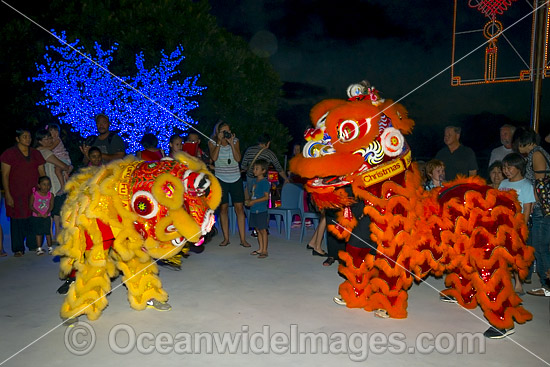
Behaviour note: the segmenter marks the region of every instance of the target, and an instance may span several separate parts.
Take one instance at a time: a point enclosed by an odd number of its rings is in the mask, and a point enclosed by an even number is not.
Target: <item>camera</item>
[[[232,134],[226,131],[223,132],[223,137],[227,139],[230,139],[232,136]]]

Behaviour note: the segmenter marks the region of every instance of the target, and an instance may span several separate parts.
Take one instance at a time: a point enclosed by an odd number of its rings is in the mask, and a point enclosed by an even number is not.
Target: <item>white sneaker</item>
[[[51,255],[53,254],[53,247],[48,247],[48,254]]]
[[[335,296],[334,298],[333,296],[333,301],[337,304],[342,306],[346,306],[346,304],[345,300],[344,300],[340,297],[339,296]]]
[[[159,311],[169,311],[171,310],[171,306],[167,303],[165,302],[163,303],[155,299],[151,299],[145,304],[147,304],[147,308],[153,308]]]
[[[36,255],[38,255],[39,256],[44,254],[45,253],[43,249],[40,247],[38,247],[36,251]]]

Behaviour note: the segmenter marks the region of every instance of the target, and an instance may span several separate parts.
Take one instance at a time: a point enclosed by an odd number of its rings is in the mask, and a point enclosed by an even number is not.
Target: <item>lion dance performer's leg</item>
[[[106,308],[108,301],[106,296],[111,290],[111,283],[110,278],[116,275],[116,271],[112,259],[108,256],[104,256],[104,251],[86,251],[83,262],[71,264],[76,268],[75,281],[71,284],[61,308],[60,314],[63,319],[73,319],[85,313],[90,320],[96,320],[101,314],[102,310]],[[104,257],[104,259],[99,258]]]
[[[450,289],[445,290],[443,294],[454,296],[463,307],[474,308],[479,304],[490,324],[499,329],[513,328],[514,322],[523,323],[531,319],[532,315],[521,306],[521,300],[514,291],[510,269],[519,272],[521,279],[526,277],[533,255],[532,248],[526,247],[527,229],[517,203],[509,193],[491,189],[470,178],[466,183],[449,189],[440,198],[444,207],[443,216],[448,217],[451,223],[455,223],[454,227],[442,231],[442,240],[449,244],[449,251],[453,260],[450,265],[451,272],[446,278],[445,283]]]
[[[339,267],[339,272],[347,279],[339,286],[339,294],[346,303],[347,307],[354,308],[364,308],[370,293],[370,280],[374,271],[372,261],[373,256],[368,256],[370,251],[373,251],[373,247],[370,243],[370,221],[369,217],[364,215],[364,203],[358,202],[346,207],[336,213],[336,217],[333,217],[333,212],[328,210],[326,214],[328,223],[336,221],[337,225],[329,224],[328,229],[334,235],[329,238],[329,249],[334,242],[339,240],[345,243],[345,251],[342,250],[338,252],[338,257],[344,262]]]
[[[375,255],[373,260],[367,259],[368,263],[373,262],[374,269],[369,273],[373,277],[370,282],[370,286],[372,293],[367,302],[364,310],[371,311],[379,309],[385,310],[390,317],[395,318],[407,318],[407,304],[408,296],[407,291],[410,287],[412,283],[412,277],[404,266],[407,261],[403,261],[407,256],[402,245],[396,245],[392,250],[384,253]],[[381,246],[389,244],[385,242]]]
[[[370,294],[370,280],[376,271],[373,267],[373,256],[369,254],[369,248],[359,248],[346,244],[346,251],[341,251],[339,255],[344,264],[339,266],[339,272],[346,277],[346,281],[341,284],[339,288],[339,294],[346,303],[347,307],[354,308],[362,308],[366,307],[368,298]]]
[[[148,300],[153,299],[165,303],[168,299],[168,294],[162,287],[161,281],[158,275],[158,266],[151,260],[143,262],[136,257],[126,262],[119,261],[117,264],[118,268],[123,272],[123,279],[128,289],[128,299],[131,307],[137,310],[142,310],[146,308]]]
[[[378,245],[376,255],[368,255],[365,262],[371,267],[368,274],[370,281],[370,295],[364,310],[371,311],[379,309],[385,310],[391,318],[407,318],[407,292],[414,278],[410,272],[411,264],[411,257],[413,253],[413,244],[416,240],[410,234],[414,233],[417,216],[415,210],[416,201],[413,189],[402,186],[395,182],[386,182],[382,187],[379,195],[372,195],[367,199],[369,203],[365,208],[365,214],[370,216],[373,223],[372,227],[372,237]]]

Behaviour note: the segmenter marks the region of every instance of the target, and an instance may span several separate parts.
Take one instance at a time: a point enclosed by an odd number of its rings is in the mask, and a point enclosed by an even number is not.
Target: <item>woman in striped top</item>
[[[229,225],[228,221],[229,193],[236,214],[241,246],[246,247],[250,247],[245,238],[244,192],[242,179],[240,174],[239,163],[241,157],[239,141],[231,131],[230,127],[225,121],[219,121],[216,125],[211,139],[208,144],[211,158],[214,162],[215,168],[215,175],[218,179],[222,188],[222,197],[219,217],[224,238],[220,246],[227,246],[229,243]]]

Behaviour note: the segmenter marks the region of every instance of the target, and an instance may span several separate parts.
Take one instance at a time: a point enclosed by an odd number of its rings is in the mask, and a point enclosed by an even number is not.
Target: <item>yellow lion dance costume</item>
[[[363,308],[368,311],[379,310],[392,318],[405,318],[407,314],[407,292],[414,279],[418,281],[430,274],[437,276],[447,273],[443,295],[454,297],[462,307],[475,308],[479,303],[491,325],[499,329],[512,328],[515,320],[522,324],[533,316],[521,306],[521,300],[513,290],[510,270],[517,271],[523,279],[533,258],[533,248],[524,245],[528,232],[515,193],[496,190],[486,185],[480,177],[462,178],[446,183],[445,187],[427,192],[420,187],[420,175],[415,164],[411,164],[411,152],[403,136],[410,133],[414,124],[403,106],[380,98],[376,90],[365,84],[355,84],[348,89],[349,100],[327,99],[313,107],[310,117],[315,127],[305,132],[306,143],[302,155],[290,161],[290,171],[309,179],[305,187],[320,209],[336,210],[336,226],[327,221],[329,231],[338,238],[346,241],[346,251],[339,254],[344,263],[338,270],[347,278],[338,291],[348,307]],[[375,249],[349,246],[350,237],[363,220],[370,220],[370,238],[365,238]],[[353,208],[358,202],[365,206],[361,212],[354,214]]]
[[[69,289],[60,312],[62,319],[74,319],[85,313],[90,320],[96,320],[108,304],[106,296],[111,290],[111,279],[121,272],[128,291],[128,299],[132,308],[139,310],[146,308],[148,299],[166,303],[168,295],[162,288],[157,266],[153,259],[168,259],[187,249],[185,245],[189,242],[199,245],[203,237],[212,227],[215,220],[213,212],[221,200],[221,188],[217,180],[198,159],[180,152],[174,160],[164,160],[157,162],[143,162],[131,157],[100,167],[90,167],[73,176],[66,186],[68,196],[61,213],[63,229],[58,237],[60,245],[55,254],[63,256],[60,265],[62,277],[74,273],[75,279]]]

